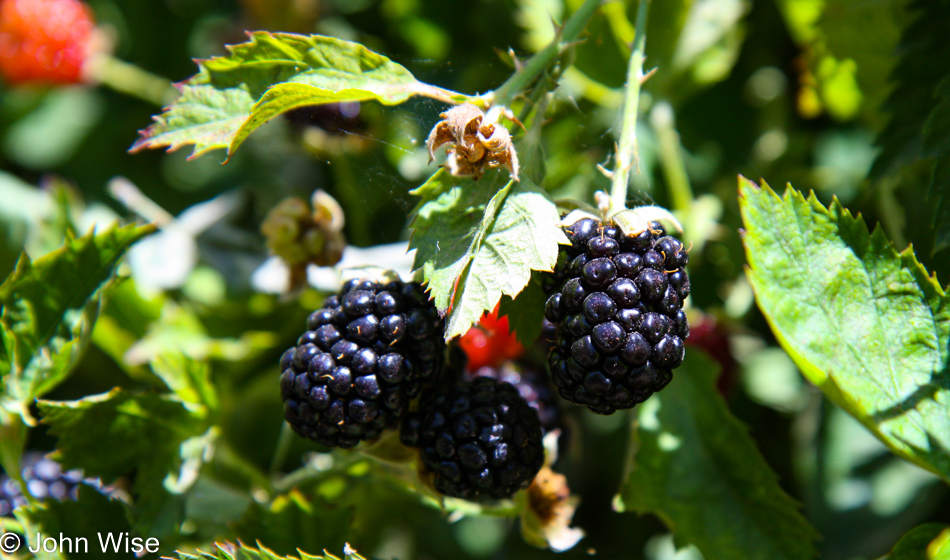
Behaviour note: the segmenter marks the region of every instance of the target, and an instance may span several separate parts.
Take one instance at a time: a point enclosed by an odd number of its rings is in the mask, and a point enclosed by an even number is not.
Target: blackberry
[[[280,385],[285,417],[296,433],[327,446],[352,447],[362,440],[374,439],[385,429],[395,427],[406,411],[409,400],[418,395],[423,383],[433,380],[442,369],[445,351],[442,320],[419,284],[396,281],[384,284],[363,279],[347,281],[339,294],[327,298],[323,306],[308,317],[308,330],[299,338],[296,346],[287,350],[282,356]]]
[[[541,425],[536,410],[531,408],[513,385],[487,377],[479,377],[470,382],[431,388],[423,394],[418,412],[408,415],[402,423],[401,440],[406,445],[420,448],[421,469],[431,477],[433,486],[444,495],[473,500],[511,498],[518,490],[528,487],[542,466],[544,459]]]
[[[565,229],[572,245],[563,248],[555,271],[545,283],[550,292],[545,308],[545,319],[556,326],[549,358],[552,379],[563,398],[602,414],[610,414],[619,409],[631,408],[665,386],[671,379],[673,370],[683,362],[684,341],[689,334],[689,326],[682,305],[691,288],[685,269],[689,255],[680,241],[666,234],[659,222],[652,222],[647,229],[633,236],[626,236],[616,227],[591,218],[584,218]]]
[[[511,361],[499,367],[482,367],[475,370],[465,372],[465,381],[471,381],[480,377],[487,377],[513,385],[524,400],[537,411],[542,429],[542,434],[546,434],[551,430],[559,428],[564,429],[561,415],[554,390],[546,376],[524,367],[518,367]]]
[[[45,457],[39,452],[28,452],[23,455],[21,475],[31,495],[40,500],[50,498],[61,501],[77,499],[79,484],[87,484],[101,490],[103,485],[96,479],[85,479],[81,470],[72,470],[64,472],[58,463]],[[0,517],[11,516],[14,509],[28,502],[18,482],[4,473],[0,478]]]

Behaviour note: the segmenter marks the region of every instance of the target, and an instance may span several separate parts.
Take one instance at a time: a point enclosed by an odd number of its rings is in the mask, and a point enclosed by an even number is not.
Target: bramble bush
[[[941,40],[950,21],[946,0],[845,1],[759,0],[486,2],[466,4],[413,0],[275,1],[0,0],[0,222],[3,226],[0,332],[0,524],[4,558],[114,556],[97,548],[97,533],[159,542],[137,556],[228,559],[549,557],[553,554],[659,559],[950,558],[950,258],[950,48]],[[43,536],[90,539],[89,553],[42,548]]]

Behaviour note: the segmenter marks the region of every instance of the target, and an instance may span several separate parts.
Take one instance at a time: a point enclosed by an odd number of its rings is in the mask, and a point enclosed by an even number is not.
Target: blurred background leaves
[[[347,540],[365,555],[402,558],[532,558],[552,555],[525,545],[513,520],[489,515],[458,515],[445,532],[443,510],[408,487],[402,473],[352,453],[330,454],[307,442],[282,437],[277,363],[325,292],[310,288],[291,301],[260,287],[268,252],[259,225],[281,200],[323,189],[338,201],[346,216],[344,262],[359,249],[401,242],[386,255],[403,253],[416,188],[433,172],[423,141],[445,105],[423,98],[393,108],[367,103],[295,111],[260,128],[225,166],[223,151],[186,162],[187,151],[127,153],[160,107],[120,89],[142,77],[121,67],[101,84],[55,87],[0,85],[0,268],[11,273],[21,249],[36,260],[93,226],[136,216],[161,223],[161,231],[133,249],[100,307],[90,343],[70,377],[46,395],[55,421],[21,434],[29,448],[52,450],[68,424],[99,408],[130,442],[156,434],[147,414],[129,422],[122,410],[163,411],[163,447],[148,450],[162,485],[141,487],[134,466],[119,479],[135,496],[147,496],[149,531],[163,535],[163,552],[198,547],[220,538],[259,539],[278,553],[340,551]],[[723,369],[717,385],[730,414],[749,426],[749,436],[822,539],[815,543],[824,559],[874,558],[937,542],[942,527],[922,522],[950,523],[950,496],[934,476],[901,460],[805,380],[775,339],[746,281],[735,175],[794,185],[827,207],[835,197],[870,225],[879,224],[898,251],[913,243],[917,257],[944,287],[950,281],[947,143],[947,2],[940,0],[684,0],[652,3],[647,34],[647,66],[658,70],[645,84],[639,131],[641,175],[631,188],[631,201],[663,204],[676,212],[692,245],[691,352],[708,352]],[[545,46],[581,0],[509,0],[459,4],[429,0],[89,0],[116,58],[149,73],[166,86],[197,73],[193,59],[227,54],[222,45],[245,41],[244,29],[319,33],[364,44],[406,68],[421,81],[472,95],[495,89],[515,70],[509,47],[519,62]],[[636,1],[603,3],[570,56],[561,61],[561,85],[550,94],[537,136],[514,138],[530,144],[541,186],[555,199],[584,199],[609,185],[596,166],[607,165],[619,135],[619,111]],[[575,409],[571,413],[572,443],[557,465],[581,500],[574,521],[588,536],[565,555],[664,559],[701,557],[698,549],[672,538],[657,517],[612,511],[612,498],[625,479],[626,441],[635,429],[624,416],[600,417]],[[140,514],[105,505],[87,494],[80,501],[121,529]],[[73,506],[33,510],[23,519],[74,519]],[[96,456],[60,446],[65,458],[92,469]],[[296,488],[275,486],[273,475],[303,473]],[[539,101],[517,101],[526,114]]]

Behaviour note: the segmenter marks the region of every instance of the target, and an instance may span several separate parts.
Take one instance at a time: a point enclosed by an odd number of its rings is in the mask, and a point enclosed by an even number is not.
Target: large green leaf
[[[950,368],[950,298],[917,260],[911,248],[898,254],[878,227],[870,234],[862,218],[853,216],[835,200],[827,210],[813,195],[807,199],[790,187],[782,199],[764,183],[762,188],[740,177],[740,204],[745,230],[744,239],[749,266],[747,274],[759,305],[778,339],[806,377],[836,403],[860,421],[897,454],[950,481]]]
[[[883,560],[945,560],[944,557],[931,554],[931,545],[941,534],[950,532],[950,528],[940,523],[928,523],[916,527],[907,532],[897,543],[892,550]]]
[[[99,477],[107,483],[134,472],[135,515],[138,526],[144,534],[157,536],[174,534],[178,529],[181,505],[180,497],[171,495],[169,489],[183,491],[182,478],[188,476],[186,467],[194,469],[193,455],[202,455],[202,450],[195,451],[195,442],[210,444],[210,437],[202,437],[208,428],[204,407],[188,406],[173,396],[151,393],[135,394],[115,389],[107,393],[67,402],[38,401],[43,422],[50,425],[50,433],[58,437],[56,457],[66,468],[82,468],[88,476]]]
[[[411,248],[416,249],[414,268],[421,269],[438,309],[447,313],[446,340],[463,333],[487,311],[493,310],[503,295],[516,296],[529,282],[532,270],[551,270],[557,259],[558,243],[568,243],[558,224],[559,218],[555,204],[539,189],[526,179],[501,186],[508,175],[495,171],[479,180],[453,177],[441,169],[413,193],[424,197],[412,224]]]
[[[298,550],[299,556],[281,556],[259,544],[255,549],[241,543],[215,542],[213,552],[200,551],[196,554],[190,554],[178,551],[177,555],[180,560],[288,560],[298,558],[302,560],[341,560],[337,557],[325,551],[323,555],[314,555]],[[366,560],[347,544],[344,548],[343,560]]]
[[[813,542],[817,534],[800,513],[796,503],[780,488],[776,476],[759,452],[747,429],[730,412],[716,388],[717,366],[701,352],[689,351],[685,362],[676,372],[670,385],[640,406],[632,435],[635,452],[632,465],[615,503],[621,509],[657,515],[669,526],[678,540],[695,545],[707,560],[790,559],[809,559],[817,555]]]
[[[415,95],[423,95],[447,102],[461,103],[471,98],[420,82],[405,68],[357,43],[324,36],[261,32],[249,33],[250,41],[228,47],[230,55],[199,61],[200,72],[179,86],[182,93],[150,127],[141,132],[141,137],[132,147],[133,151],[144,148],[165,147],[172,149],[194,143],[193,158],[215,148],[226,148],[231,155],[250,133],[271,118],[297,107],[343,101],[360,101],[375,100],[388,105],[400,104]]]
[[[3,379],[0,397],[7,408],[22,413],[27,405],[50,390],[63,380],[88,341],[92,326],[98,313],[100,288],[112,275],[117,261],[131,244],[154,230],[152,226],[128,226],[111,228],[97,235],[92,232],[77,239],[68,239],[62,247],[34,261],[23,253],[16,269],[0,286],[0,303],[3,307],[0,324],[3,343],[0,347],[0,375]]]

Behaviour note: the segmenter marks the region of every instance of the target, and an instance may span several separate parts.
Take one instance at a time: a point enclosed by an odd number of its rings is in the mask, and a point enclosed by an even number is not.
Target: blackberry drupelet
[[[339,294],[326,299],[323,307],[310,315],[307,330],[298,340],[297,346],[287,350],[282,357],[280,385],[286,419],[297,434],[327,446],[347,448],[376,437],[385,429],[395,427],[406,411],[409,400],[418,395],[423,383],[433,380],[441,372],[445,351],[442,320],[419,284],[396,281],[385,284],[363,279],[347,281]]]
[[[435,489],[445,495],[472,500],[511,498],[518,490],[528,487],[544,462],[541,427],[537,413],[520,395],[513,385],[487,377],[478,377],[471,382],[431,388],[423,394],[418,412],[408,415],[402,423],[401,439],[404,444],[420,448],[421,467],[423,472],[430,476]]]
[[[619,409],[631,408],[665,386],[671,379],[672,371],[682,363],[689,327],[682,306],[691,289],[685,269],[689,255],[679,240],[666,235],[659,222],[652,222],[647,229],[633,236],[625,236],[618,227],[585,217],[565,229],[572,244],[564,249],[551,283],[553,290],[546,303],[545,318],[557,326],[554,347],[548,355],[552,378],[562,397],[572,402],[586,406],[596,413],[610,414]]]
[[[482,367],[472,371],[466,371],[464,375],[466,381],[471,381],[480,377],[487,377],[513,385],[521,396],[538,413],[543,435],[556,428],[563,428],[562,418],[554,389],[546,375],[510,362],[498,367]]]
[[[61,501],[77,499],[79,484],[87,484],[101,490],[101,483],[95,479],[85,479],[81,470],[72,470],[64,472],[58,463],[45,457],[40,452],[28,452],[23,455],[21,474],[31,495],[40,500],[48,498]],[[4,473],[0,478],[0,517],[11,516],[14,509],[27,503],[27,499],[17,481]]]

